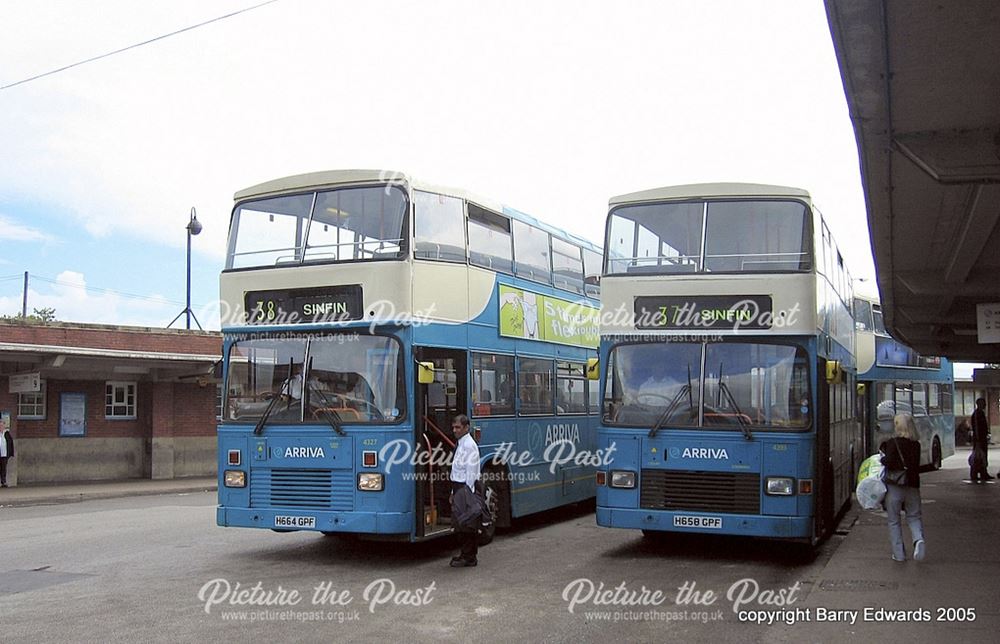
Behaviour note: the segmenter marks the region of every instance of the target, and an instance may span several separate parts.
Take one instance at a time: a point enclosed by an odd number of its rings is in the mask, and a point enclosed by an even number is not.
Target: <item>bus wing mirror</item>
[[[589,358],[587,361],[586,373],[588,379],[594,381],[599,380],[599,358]]]
[[[435,374],[433,362],[418,362],[418,384],[430,384],[434,382],[434,376]]]

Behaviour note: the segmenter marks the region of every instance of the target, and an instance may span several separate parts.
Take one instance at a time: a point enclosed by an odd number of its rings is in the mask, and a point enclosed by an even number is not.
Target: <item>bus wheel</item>
[[[487,503],[492,519],[493,531],[496,527],[507,528],[511,526],[511,515],[509,482],[505,472],[497,469],[490,469],[485,471],[486,481],[484,488]]]
[[[942,466],[942,452],[940,442],[937,436],[935,437],[932,446],[932,463],[935,470],[940,470]]]

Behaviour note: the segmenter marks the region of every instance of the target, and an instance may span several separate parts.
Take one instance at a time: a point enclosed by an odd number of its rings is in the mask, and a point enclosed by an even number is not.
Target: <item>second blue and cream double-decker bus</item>
[[[946,358],[922,355],[891,337],[885,328],[879,301],[875,298],[854,296],[858,378],[858,413],[863,425],[867,453],[874,453],[882,442],[893,436],[893,416],[898,413],[913,414],[921,448],[921,464],[939,470],[943,459],[955,453],[955,429],[953,405],[954,380],[952,363]]]
[[[855,472],[863,455],[861,431],[854,412],[855,366],[851,279],[832,237],[806,191],[787,187],[741,184],[700,184],[655,189],[611,198],[606,230],[600,359],[604,414],[598,432],[598,448],[612,454],[611,463],[598,471],[597,522],[602,526],[641,529],[648,534],[664,531],[717,533],[816,542],[833,527],[836,515],[850,500]]]
[[[420,540],[449,532],[450,462],[455,443],[451,420],[458,414],[469,414],[480,448],[487,498],[499,527],[518,517],[594,496],[594,467],[576,456],[594,450],[597,394],[585,376],[586,361],[596,354],[600,248],[510,208],[457,190],[420,183],[403,174],[373,171],[334,171],[282,178],[238,192],[233,210],[226,267],[221,276],[223,312],[225,400],[219,432],[219,525],[373,535],[404,540]]]

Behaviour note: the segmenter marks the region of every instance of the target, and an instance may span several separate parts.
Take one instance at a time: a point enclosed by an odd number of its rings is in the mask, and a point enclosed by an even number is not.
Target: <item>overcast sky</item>
[[[599,2],[330,2],[318,0],[280,0],[262,7],[0,92],[0,315],[21,311],[21,274],[31,272],[28,308],[53,307],[62,320],[164,326],[183,308],[185,228],[193,205],[205,231],[193,240],[193,308],[206,327],[218,328],[215,303],[233,192],[265,180],[308,171],[344,168],[392,169],[487,196],[598,242],[609,197],[626,192],[689,182],[740,181],[797,186],[811,191],[856,278],[874,277],[856,147],[822,2],[818,0]],[[4,0],[0,4],[0,87],[11,83],[252,6],[261,0],[86,1]]]

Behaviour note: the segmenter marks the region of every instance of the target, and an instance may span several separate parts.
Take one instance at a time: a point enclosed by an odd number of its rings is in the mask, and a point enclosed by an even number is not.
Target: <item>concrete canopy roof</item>
[[[857,140],[879,287],[886,324],[894,336],[922,353],[960,360],[1000,362],[1000,344],[978,344],[975,304],[1000,302],[1000,37],[1000,3],[987,0],[826,0],[827,14]]]

